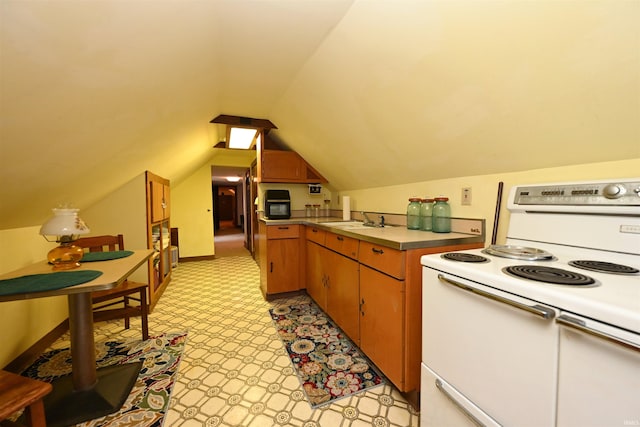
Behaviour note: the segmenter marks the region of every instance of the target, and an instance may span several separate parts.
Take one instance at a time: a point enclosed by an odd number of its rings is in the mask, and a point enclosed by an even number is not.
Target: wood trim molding
[[[207,256],[184,257],[180,257],[179,259],[179,263],[184,262],[191,262],[196,261],[211,260],[216,259],[215,255],[209,255]]]
[[[3,368],[5,370],[14,373],[19,374],[27,368],[55,342],[60,337],[69,330],[69,322],[67,318],[57,326],[17,357]]]

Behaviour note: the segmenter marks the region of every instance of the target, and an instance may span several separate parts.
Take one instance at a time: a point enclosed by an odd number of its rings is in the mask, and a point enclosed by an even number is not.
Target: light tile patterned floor
[[[273,305],[302,303],[309,300],[304,296],[268,302],[264,301],[259,290],[259,270],[251,256],[231,256],[208,261],[182,263],[174,270],[172,280],[149,319],[151,334],[188,330],[188,341],[172,395],[171,405],[165,420],[164,427],[215,426],[240,426],[255,427],[280,426],[325,427],[349,426],[402,427],[418,426],[418,415],[392,385],[384,385],[313,411],[305,398],[298,379],[272,323],[268,310]],[[139,320],[135,319],[128,331],[123,330],[122,321],[102,322],[95,325],[97,340],[139,336]],[[62,339],[56,346],[65,345]]]

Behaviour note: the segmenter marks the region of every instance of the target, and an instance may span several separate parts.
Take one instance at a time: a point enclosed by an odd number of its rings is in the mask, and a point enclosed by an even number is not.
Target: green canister
[[[411,230],[420,230],[420,218],[421,202],[421,198],[413,197],[409,199],[409,204],[407,208],[407,228]]]
[[[451,231],[451,212],[447,197],[440,196],[435,198],[435,204],[432,210],[432,231],[439,233],[447,233]]]
[[[423,231],[432,231],[432,211],[434,199],[430,198],[426,198],[421,200],[420,219],[420,229]]]

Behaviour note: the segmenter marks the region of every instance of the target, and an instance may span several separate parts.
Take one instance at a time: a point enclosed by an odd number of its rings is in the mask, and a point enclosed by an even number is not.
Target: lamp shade
[[[53,216],[46,221],[42,226],[40,230],[40,234],[46,236],[71,236],[88,234],[90,231],[82,219],[78,217],[78,213],[79,209],[63,208],[53,208]]]

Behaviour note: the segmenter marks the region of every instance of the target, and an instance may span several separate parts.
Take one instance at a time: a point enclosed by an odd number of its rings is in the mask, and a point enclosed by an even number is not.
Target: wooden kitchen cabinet
[[[399,250],[360,240],[358,259],[360,263],[360,291],[361,313],[360,322],[361,348],[416,408],[418,406],[420,382],[421,338],[421,319],[422,271],[420,257],[427,254],[482,248],[482,243],[476,243],[403,250]]]
[[[357,345],[360,339],[358,305],[359,307],[359,266],[357,261],[335,252],[312,241],[307,240],[306,261],[306,290],[311,297]],[[325,233],[328,240],[337,236],[332,233]]]
[[[405,282],[386,275],[366,266],[362,265],[360,269],[360,277],[359,281],[360,289],[360,347],[365,353],[399,389],[403,390],[405,381],[404,374],[404,356],[405,349],[404,338],[405,300]]]
[[[171,280],[172,264],[171,255],[170,198],[170,181],[148,171],[145,173],[146,185],[147,220],[147,247],[155,251],[149,262],[149,306],[151,311]]]
[[[419,406],[421,343],[422,268],[419,257],[429,254],[481,248],[483,243],[470,243],[404,250],[400,250],[332,232],[314,225],[305,225],[303,239],[303,282],[307,293],[362,350],[382,371],[404,395],[415,408]],[[271,266],[261,262],[261,274],[267,274]]]
[[[310,165],[297,153],[293,151],[261,149],[258,154],[258,178],[259,182],[268,183],[325,183],[328,181]]]
[[[325,244],[327,232],[326,231],[314,226],[305,226],[305,236],[307,241],[315,242],[319,244],[324,246]]]
[[[326,296],[327,292],[326,287],[326,277],[325,266],[326,262],[323,261],[324,248],[315,242],[307,240],[306,247],[306,292],[318,305],[323,311],[327,312]]]
[[[358,346],[360,342],[360,318],[358,313],[359,303],[359,265],[357,261],[326,249],[323,249],[327,252],[324,258],[327,263],[327,291],[326,295],[327,303],[327,309],[326,311],[329,315],[352,340]]]
[[[260,238],[258,243],[262,245],[259,252],[261,257],[260,267],[261,271],[261,289],[266,299],[271,295],[280,293],[296,291],[301,288],[301,278],[300,257],[301,249],[300,230],[301,226],[296,224],[280,225],[268,225],[260,223],[261,233],[265,238]]]

